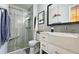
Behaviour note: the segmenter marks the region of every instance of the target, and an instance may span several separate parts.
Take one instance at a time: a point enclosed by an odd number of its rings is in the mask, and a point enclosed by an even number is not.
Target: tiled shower
[[[28,46],[28,41],[30,40],[29,37],[30,33],[32,35],[31,29],[32,29],[31,23],[32,24],[31,22],[32,20],[30,16],[30,12],[28,10],[18,7],[14,5],[10,5],[9,7],[9,11],[11,20],[11,37],[8,44],[8,52],[10,52],[20,49],[29,47]],[[30,17],[29,18],[29,19],[26,18]],[[30,35],[30,37],[31,37],[31,36]]]

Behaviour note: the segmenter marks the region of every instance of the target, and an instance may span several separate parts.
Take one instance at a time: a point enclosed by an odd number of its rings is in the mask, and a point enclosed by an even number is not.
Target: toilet
[[[39,41],[35,40],[30,40],[32,41],[29,41],[30,53],[30,54],[34,54],[36,50],[39,51]]]

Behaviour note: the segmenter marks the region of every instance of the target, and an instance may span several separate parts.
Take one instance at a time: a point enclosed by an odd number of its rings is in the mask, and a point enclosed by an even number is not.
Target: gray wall
[[[50,31],[50,27],[48,26],[47,25],[47,4],[39,4],[37,8],[37,12],[38,10],[37,14],[38,13],[42,11],[45,11],[45,23],[44,24],[40,24],[38,29],[40,30],[38,31]]]
[[[66,32],[75,33],[79,33],[79,24],[72,24],[68,25],[59,25],[53,26],[56,32]],[[49,26],[47,26],[47,4],[39,4],[38,7],[38,13],[44,10],[45,12],[45,23],[40,25],[39,26],[39,31],[50,31],[51,29],[51,27]]]
[[[29,28],[28,30],[28,38],[29,42],[31,40],[33,40],[33,5],[32,7],[28,9],[30,18],[29,23],[30,30]]]

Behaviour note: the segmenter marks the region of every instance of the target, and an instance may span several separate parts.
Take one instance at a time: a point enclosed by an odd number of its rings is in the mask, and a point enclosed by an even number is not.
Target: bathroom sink
[[[58,32],[42,32],[45,33],[56,36],[66,37],[77,38],[79,37],[79,34],[70,33],[66,33]]]

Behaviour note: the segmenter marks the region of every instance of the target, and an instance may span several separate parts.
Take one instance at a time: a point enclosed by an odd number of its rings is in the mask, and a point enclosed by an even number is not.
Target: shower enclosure
[[[8,52],[10,52],[20,49],[29,47],[28,46],[28,41],[32,39],[32,19],[31,17],[33,17],[29,15],[31,14],[26,10],[22,8],[14,6],[15,5],[10,5],[9,8],[10,13],[9,11],[10,15],[11,21],[11,37],[8,44]],[[29,38],[30,36],[31,38]]]

